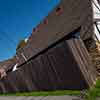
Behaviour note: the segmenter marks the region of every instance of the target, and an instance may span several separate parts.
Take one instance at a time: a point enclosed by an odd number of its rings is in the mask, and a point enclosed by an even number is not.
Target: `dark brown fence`
[[[20,59],[20,65],[18,70],[14,72],[9,72],[9,74],[4,78],[0,80],[0,93],[13,92],[37,91],[44,90],[52,90],[79,89],[84,89],[94,84],[96,77],[96,72],[94,67],[91,63],[91,61],[88,53],[81,39],[71,39],[67,40],[66,38],[62,38],[64,37],[77,28],[81,26],[80,37],[84,40],[90,37],[92,37],[93,33],[93,25],[92,6],[89,0],[76,0],[78,1],[72,0],[62,0],[62,2],[47,16],[48,22],[47,24],[43,24],[42,29],[38,29],[38,31],[33,32],[32,36],[30,38],[27,46],[19,52],[17,52],[17,54]],[[63,11],[60,15],[56,15],[56,11],[57,7],[61,7]],[[24,54],[28,60],[26,63],[21,55],[21,53],[25,53]],[[47,49],[44,50],[44,48],[48,48]],[[84,13],[83,11],[85,11],[85,15]],[[50,46],[49,48],[46,47]],[[58,43],[53,43],[56,42]]]
[[[46,50],[40,54],[35,58],[33,58],[29,61],[21,66],[19,68],[17,71],[9,73],[7,77],[6,77],[0,81],[0,91],[1,93],[14,92],[36,91],[55,90],[62,90],[69,89],[73,90],[75,89],[79,89],[79,90],[87,88],[92,85],[96,78],[96,72],[94,68],[90,62],[90,59],[87,51],[81,39],[71,39],[69,40],[64,40],[61,42],[54,45],[53,47]]]

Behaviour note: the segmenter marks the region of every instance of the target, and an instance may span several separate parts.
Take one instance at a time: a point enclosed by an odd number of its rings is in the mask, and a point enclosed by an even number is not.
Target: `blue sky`
[[[17,44],[18,46],[19,41],[27,37],[31,34],[32,28],[36,26],[45,16],[47,16],[50,11],[58,4],[60,0],[0,0],[0,61],[7,59],[11,57],[15,54],[16,50],[15,51]]]

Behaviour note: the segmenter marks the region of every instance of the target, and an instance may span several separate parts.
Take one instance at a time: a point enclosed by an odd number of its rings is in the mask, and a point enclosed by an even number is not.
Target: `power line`
[[[9,38],[9,36],[6,32],[2,31],[0,33],[2,34],[4,38],[5,38],[12,44],[13,44],[14,47],[16,44],[16,43],[13,39],[12,40],[10,36]]]
[[[100,0],[97,0],[97,1],[100,6]]]
[[[94,23],[97,30],[100,36],[100,30],[97,24],[97,22]],[[96,34],[95,32],[95,37],[98,42],[100,43],[100,40]]]
[[[93,23],[95,24],[96,28],[100,35],[100,30],[97,24],[97,22]]]
[[[95,4],[94,0],[91,0],[92,2],[99,11],[100,11],[100,9],[96,3]]]
[[[100,13],[96,12],[94,12],[95,14],[100,15]]]

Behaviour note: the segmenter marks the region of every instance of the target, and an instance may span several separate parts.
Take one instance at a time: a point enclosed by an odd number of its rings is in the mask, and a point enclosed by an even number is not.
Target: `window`
[[[33,32],[36,32],[37,29],[35,28],[33,28]]]
[[[47,17],[44,21],[44,24],[48,24],[48,20]]]
[[[43,25],[41,22],[37,27],[39,29],[41,29]]]
[[[56,15],[60,15],[61,14],[63,10],[62,7],[58,7],[56,10]]]

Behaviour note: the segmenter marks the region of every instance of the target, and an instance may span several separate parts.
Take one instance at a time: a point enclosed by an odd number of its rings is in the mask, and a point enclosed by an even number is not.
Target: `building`
[[[87,39],[92,37],[94,32],[93,31],[93,16],[92,5],[90,1],[91,0],[61,0],[60,5],[56,6],[54,10],[50,12],[48,16],[35,28],[32,31],[32,33],[27,42],[27,44],[24,48],[17,50],[16,54],[17,60],[15,64],[18,63],[19,65],[18,64],[19,69],[17,71],[13,72],[9,72],[8,76],[0,81],[0,88],[1,92],[12,92],[42,90],[53,90],[72,89],[70,90],[79,89],[85,89],[93,85],[95,82],[97,75],[95,68],[92,63],[91,64],[90,58],[83,42],[83,40],[87,40]],[[7,69],[9,69],[8,66]]]

